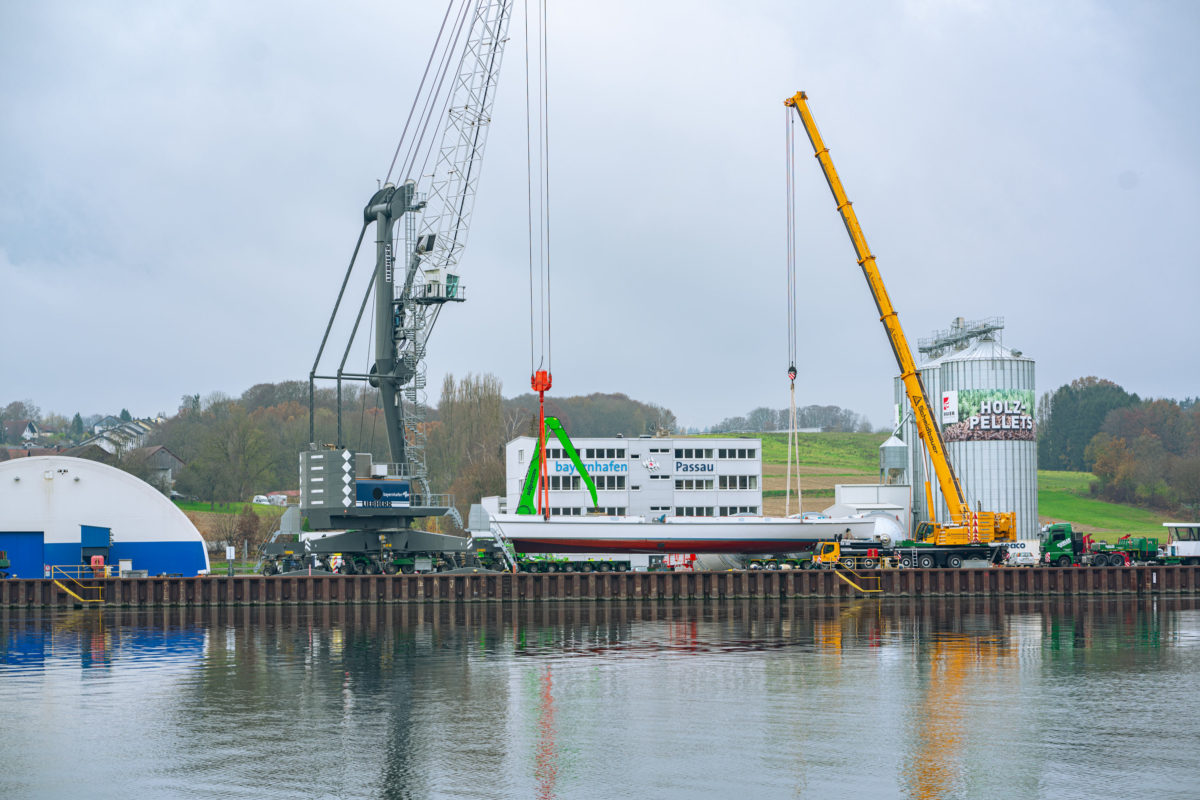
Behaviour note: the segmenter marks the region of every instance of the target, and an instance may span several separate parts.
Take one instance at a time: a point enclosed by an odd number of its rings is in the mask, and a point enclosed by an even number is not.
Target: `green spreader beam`
[[[593,507],[598,505],[597,491],[593,480],[587,472],[583,463],[571,441],[557,418],[547,416],[545,420],[545,432],[554,434],[581,476],[590,493]],[[533,515],[538,513],[534,503],[541,471],[540,468],[542,456],[542,438],[540,436],[527,473],[517,511],[518,514]]]

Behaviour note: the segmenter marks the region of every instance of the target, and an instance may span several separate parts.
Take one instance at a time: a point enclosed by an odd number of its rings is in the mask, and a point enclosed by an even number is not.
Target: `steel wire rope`
[[[414,166],[418,158],[423,158],[422,172],[428,161],[429,151],[423,150],[430,123],[435,116],[434,112],[439,103],[446,76],[460,37],[469,6],[469,0],[463,0],[459,10],[455,15],[452,36],[447,38],[444,48],[439,56],[437,43],[431,53],[430,59],[437,62],[435,77],[421,102],[421,89],[418,90],[414,103],[422,106],[418,121],[401,165],[401,173],[412,176]],[[431,150],[441,124],[440,120],[434,128],[435,136],[430,139]],[[446,103],[442,102],[440,111],[443,116]],[[455,3],[451,0],[451,8]]]
[[[525,69],[525,102],[526,148],[527,208],[529,282],[530,338],[531,376],[536,370],[536,344],[535,327],[536,315],[534,303],[533,238],[533,200],[531,108],[530,95],[530,76],[528,0],[523,0],[524,63]]]
[[[541,196],[545,200],[541,215],[541,224],[545,226],[542,236],[546,244],[544,267],[546,279],[546,340],[544,346],[546,353],[546,372],[552,372],[554,360],[553,353],[554,341],[552,325],[550,251],[550,42],[550,38],[547,34],[547,0],[541,0],[541,22],[538,41],[539,88],[538,97],[539,107],[538,118],[541,135],[539,162],[540,166]]]
[[[526,109],[527,207],[529,250],[530,296],[530,337],[531,373],[544,366],[547,372],[552,371],[549,222],[549,173],[547,31],[547,14],[545,0],[540,0],[536,11],[538,15],[534,33],[536,37],[537,105],[537,145],[536,162],[532,144],[534,136],[534,111],[531,97],[534,80],[530,66],[530,52],[534,46],[530,39],[530,25],[529,2],[524,1]],[[537,173],[537,221],[535,226],[533,217],[535,169]],[[535,290],[533,239],[537,230],[537,273]],[[538,300],[535,310],[535,294]]]
[[[785,170],[786,212],[787,326],[789,393],[788,441],[787,456],[787,474],[785,490],[785,516],[790,516],[793,459],[795,460],[796,490],[798,512],[803,515],[802,497],[800,481],[799,455],[795,393],[797,342],[796,262],[795,210],[795,142],[793,110],[785,105]]]
[[[418,90],[415,96],[392,159],[385,177],[385,184],[389,181],[399,155],[407,136],[408,130],[422,95],[430,69],[433,64],[446,27],[446,23],[450,17],[450,13],[454,5],[454,0],[449,1],[436,39],[426,64]]]
[[[552,329],[551,244],[550,187],[550,159],[548,65],[548,2],[541,0],[540,60],[540,91],[542,134],[544,143],[541,175],[544,187],[545,208],[543,218],[545,246],[546,365],[548,371],[552,371]]]
[[[443,68],[437,89],[437,96],[441,96],[442,88],[449,73],[449,65],[455,53],[458,53],[457,65],[455,73],[456,81],[461,74],[462,66],[466,56],[466,46],[459,52],[459,41],[466,26],[466,21],[469,16],[470,4],[464,1],[463,13],[458,22],[453,43],[446,51]],[[438,119],[430,138],[430,147],[424,150],[424,157],[421,168],[418,174],[424,175],[429,159],[436,147],[435,143],[447,119],[447,111],[454,93],[453,84],[445,94],[438,114],[428,117],[425,127],[422,131],[422,142],[430,119]],[[422,152],[418,148],[414,153],[413,165],[415,165],[415,153]]]

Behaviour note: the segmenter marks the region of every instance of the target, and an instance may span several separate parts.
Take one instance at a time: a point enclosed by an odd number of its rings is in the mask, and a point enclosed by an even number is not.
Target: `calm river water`
[[[59,612],[0,610],[0,797],[491,798],[1072,798],[1200,798],[1200,601],[1190,598],[1120,599],[577,603],[308,607]]]

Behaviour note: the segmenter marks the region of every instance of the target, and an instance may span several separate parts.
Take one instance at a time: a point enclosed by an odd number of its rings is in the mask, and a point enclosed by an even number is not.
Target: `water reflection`
[[[0,610],[0,698],[19,737],[2,739],[0,753],[12,767],[0,779],[0,796],[53,796],[70,792],[74,778],[53,764],[86,763],[100,797],[137,791],[165,797],[195,792],[248,797],[807,797],[1087,797],[1099,790],[1118,796],[1143,795],[1148,788],[1135,772],[1113,770],[1101,751],[1143,741],[1157,752],[1152,788],[1161,796],[1186,797],[1199,767],[1194,749],[1173,744],[1200,735],[1200,700],[1146,689],[1188,680],[1200,666],[1200,611],[1194,598],[999,600],[992,597],[900,600],[675,603],[659,602],[196,608],[62,612]],[[106,731],[102,736],[62,736],[63,731]]]

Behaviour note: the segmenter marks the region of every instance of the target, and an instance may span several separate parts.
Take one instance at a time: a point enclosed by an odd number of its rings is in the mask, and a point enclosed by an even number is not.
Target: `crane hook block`
[[[545,370],[538,370],[533,375],[531,381],[531,386],[534,391],[541,392],[548,391],[551,387],[552,380],[549,372]]]
[[[798,373],[796,368],[794,365],[790,365],[787,373],[790,379],[793,381],[796,379]]]

